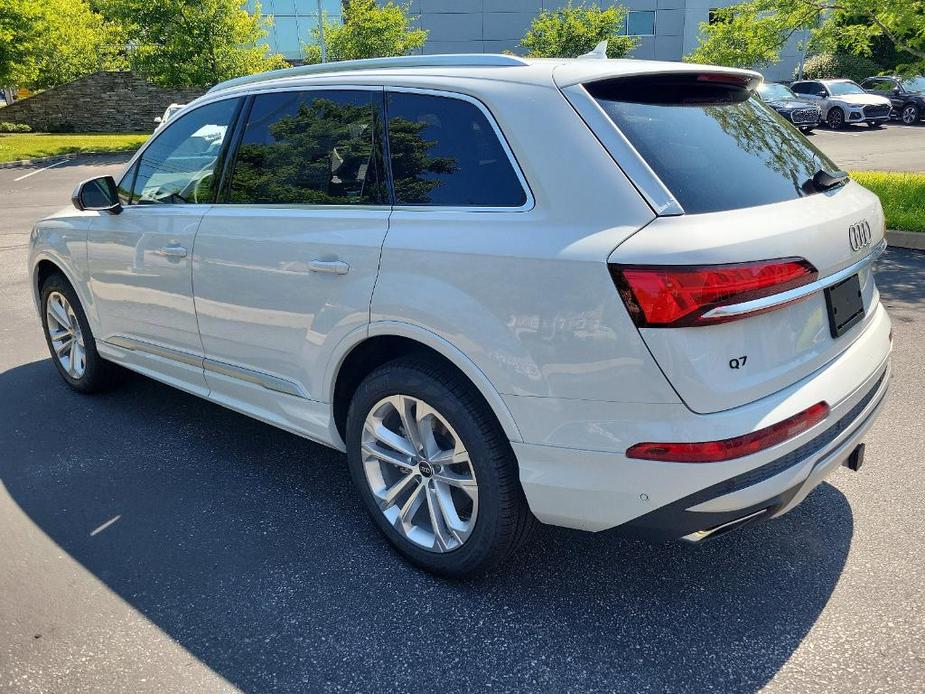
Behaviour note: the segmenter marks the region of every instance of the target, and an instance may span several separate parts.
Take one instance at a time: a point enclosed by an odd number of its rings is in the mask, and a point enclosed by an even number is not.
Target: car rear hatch
[[[871,262],[883,247],[884,219],[878,198],[849,180],[797,130],[750,94],[756,83],[753,72],[685,67],[682,72],[603,78],[562,90],[660,216],[620,245],[608,260],[614,281],[645,343],[672,386],[691,409],[706,414],[742,405],[794,384],[838,356],[865,330],[879,299],[873,279]]]

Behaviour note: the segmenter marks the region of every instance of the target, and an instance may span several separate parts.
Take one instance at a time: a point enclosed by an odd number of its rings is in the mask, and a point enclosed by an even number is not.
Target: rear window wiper
[[[820,169],[809,179],[802,184],[802,188],[808,193],[826,191],[836,187],[846,182],[848,178],[848,173],[840,170],[830,172]]]

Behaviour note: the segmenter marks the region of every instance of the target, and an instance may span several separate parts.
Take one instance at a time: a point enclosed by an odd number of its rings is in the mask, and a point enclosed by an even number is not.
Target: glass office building
[[[503,51],[524,52],[520,42],[535,16],[543,10],[553,10],[565,6],[569,0],[396,0],[401,4],[408,6],[415,23],[429,32],[422,52],[431,54],[448,53],[498,53]],[[732,4],[741,0],[621,0],[621,4],[628,10],[625,32],[640,39],[631,57],[637,58],[676,61],[692,51],[699,43],[700,23],[708,21],[711,10]],[[317,25],[317,0],[265,0],[263,12],[274,15],[275,25],[267,39],[271,47],[292,61],[302,58],[301,45],[315,40],[313,30]],[[790,78],[799,59],[795,37],[783,49],[781,62],[764,71],[766,78],[774,80]],[[342,13],[341,0],[322,0],[323,9],[332,19],[340,21]],[[610,6],[613,0],[583,0],[584,4]]]

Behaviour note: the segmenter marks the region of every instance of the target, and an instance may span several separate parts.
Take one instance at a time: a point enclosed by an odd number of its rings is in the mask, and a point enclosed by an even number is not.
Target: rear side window
[[[480,109],[470,102],[461,99],[414,93],[397,92],[388,94],[387,106],[390,160],[396,204],[410,205],[502,207],[520,207],[527,201],[526,194],[494,129]]]
[[[812,193],[813,188],[806,184],[819,169],[835,172],[836,167],[802,135],[739,83],[717,81],[686,74],[625,78],[586,85],[587,89],[688,213],[703,213],[752,207],[795,199]]]
[[[260,204],[382,204],[386,202],[382,175],[381,90],[309,90],[261,94],[254,98],[232,172],[228,202]]]

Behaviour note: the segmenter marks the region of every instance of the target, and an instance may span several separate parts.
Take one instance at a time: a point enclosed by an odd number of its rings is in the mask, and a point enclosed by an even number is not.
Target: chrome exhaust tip
[[[767,514],[771,510],[766,508],[711,528],[696,531],[680,538],[684,542],[696,544],[708,539],[714,538],[731,531],[759,517]]]

